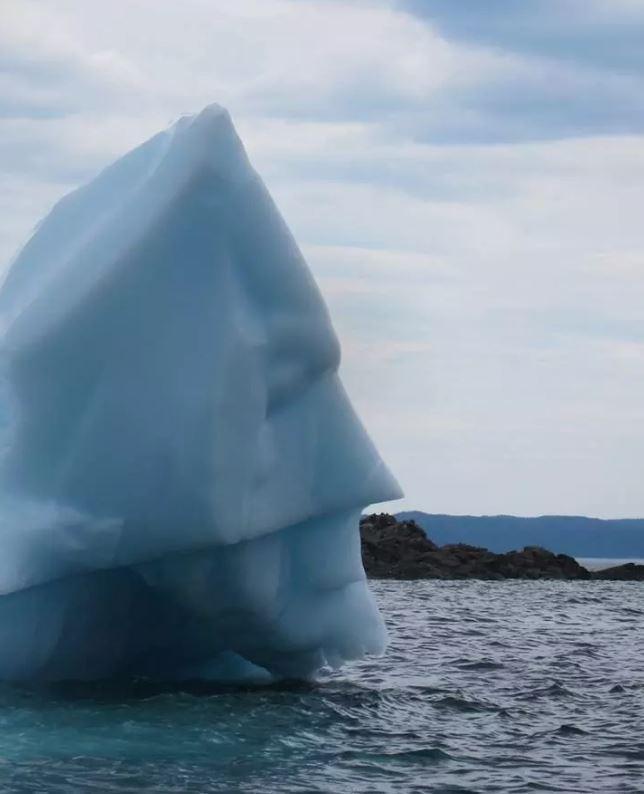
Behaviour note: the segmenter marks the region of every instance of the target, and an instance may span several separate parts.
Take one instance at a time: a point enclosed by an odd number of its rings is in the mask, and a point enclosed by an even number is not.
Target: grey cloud
[[[601,134],[631,134],[644,130],[644,46],[644,5],[638,10],[620,3],[598,5],[591,0],[537,0],[531,1],[493,0],[483,3],[476,0],[406,0],[398,5],[436,28],[449,40],[473,47],[483,48],[506,60],[506,65],[490,78],[452,87],[421,109],[399,120],[408,133],[421,140],[492,143],[500,141],[526,141]],[[608,5],[613,9],[611,14],[604,12]]]
[[[644,6],[609,0],[496,0],[401,0],[397,6],[433,23],[447,36],[516,52],[547,56],[641,74],[644,69],[644,48],[641,43],[644,33]]]

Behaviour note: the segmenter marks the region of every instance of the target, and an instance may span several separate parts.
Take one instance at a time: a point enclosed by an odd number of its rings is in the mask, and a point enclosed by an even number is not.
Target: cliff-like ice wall
[[[299,677],[382,648],[385,632],[363,578],[357,520],[364,505],[398,497],[400,491],[363,430],[338,379],[339,348],[324,303],[296,245],[258,175],[253,171],[226,112],[214,105],[149,140],[57,204],[13,264],[0,290],[0,378],[7,422],[0,475],[0,679],[92,678],[112,675],[237,676],[247,670]]]

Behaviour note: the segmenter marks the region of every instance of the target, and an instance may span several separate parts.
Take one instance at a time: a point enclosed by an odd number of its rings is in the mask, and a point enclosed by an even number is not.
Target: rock
[[[451,544],[440,547],[427,538],[424,532],[413,520],[398,522],[394,516],[382,513],[363,517],[360,523],[363,563],[368,576],[374,578],[417,579],[460,579],[473,578],[494,580],[507,579],[586,579],[595,578],[573,558],[564,554],[557,554],[537,546],[528,546],[521,550],[498,554],[484,548],[463,544]],[[608,578],[622,578],[617,574]]]
[[[424,531],[412,521],[398,523],[393,516],[386,514],[374,514],[360,520],[363,562],[368,575],[377,578],[422,578],[430,574],[434,578],[442,578],[432,555],[439,548],[426,537]]]

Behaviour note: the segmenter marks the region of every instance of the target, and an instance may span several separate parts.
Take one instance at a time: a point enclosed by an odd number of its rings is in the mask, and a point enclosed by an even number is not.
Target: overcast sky
[[[590,514],[605,517],[644,516],[644,8],[643,0],[228,0],[0,0],[0,267],[4,267],[54,201],[161,127],[214,101],[228,107],[249,152],[301,246],[329,304],[343,347],[343,377],[354,402],[408,497],[397,507],[449,513]]]

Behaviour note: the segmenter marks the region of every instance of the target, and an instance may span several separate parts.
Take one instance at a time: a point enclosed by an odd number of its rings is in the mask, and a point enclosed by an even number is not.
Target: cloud
[[[134,90],[141,85],[140,77],[134,66],[113,49],[92,49],[84,46],[82,37],[54,9],[55,3],[48,6],[35,0],[4,0],[0,33],[0,87],[2,99],[0,103],[0,118],[58,118],[89,104],[96,106],[107,99],[118,101],[125,89]]]
[[[528,3],[511,0],[493,0],[483,3],[472,0],[400,0],[398,8],[415,16],[454,44],[496,57],[498,68],[485,79],[465,84],[435,108],[427,108],[425,114],[411,112],[406,124],[420,138],[438,140],[519,141],[601,134],[631,134],[644,131],[644,111],[638,98],[644,90],[644,51],[641,45],[641,31],[644,24],[644,5],[633,0],[618,0],[613,4],[597,0],[538,0]]]
[[[589,65],[593,70],[599,66],[624,73],[629,72],[641,75],[644,65],[644,53],[641,46],[641,26],[644,22],[644,7],[639,0],[612,0],[608,3],[603,0],[530,0],[529,4],[521,0],[460,0],[456,3],[451,0],[400,0],[398,7],[429,21],[448,37],[461,41],[474,42],[510,52],[555,58],[563,61]]]

